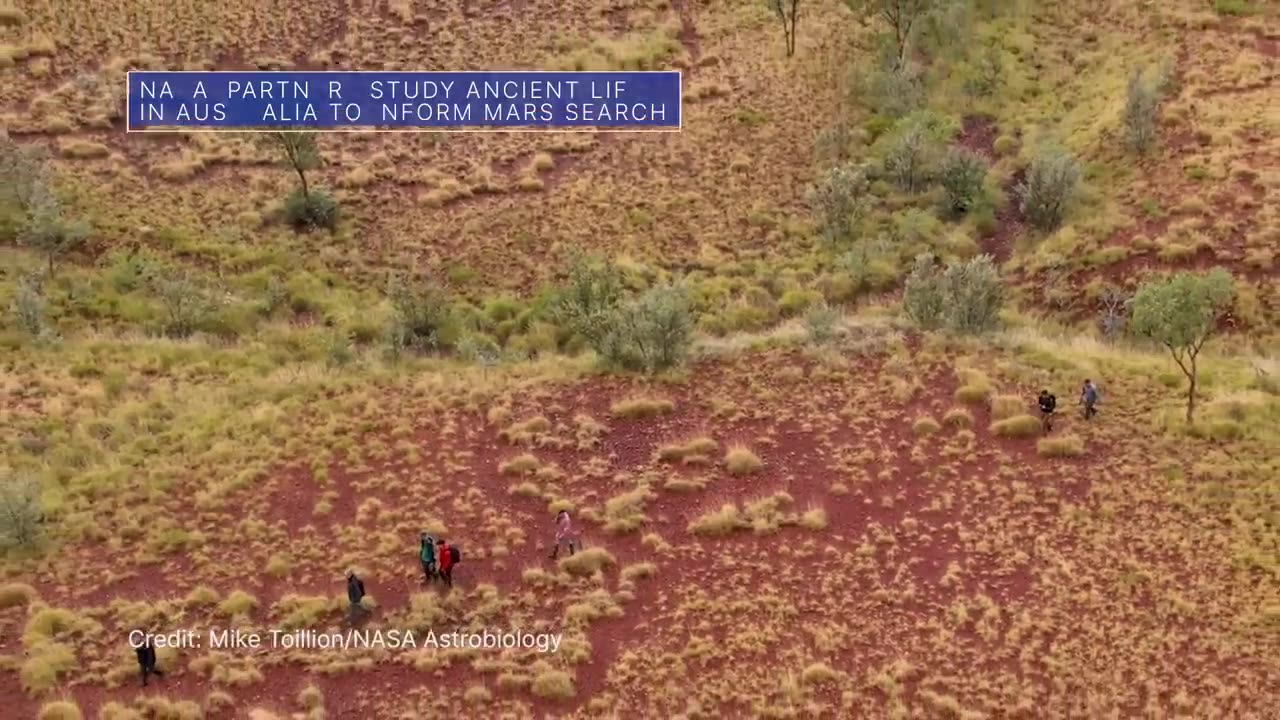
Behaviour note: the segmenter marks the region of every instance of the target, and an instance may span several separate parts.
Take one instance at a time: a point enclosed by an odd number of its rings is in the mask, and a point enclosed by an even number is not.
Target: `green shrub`
[[[840,319],[840,313],[824,301],[813,304],[805,314],[805,323],[809,339],[816,344],[825,344],[831,341],[836,335]]]
[[[40,496],[40,487],[36,480],[29,478],[7,478],[0,485],[0,542],[7,546],[30,547],[38,543],[43,534],[44,514]]]
[[[665,286],[651,288],[611,313],[608,331],[595,348],[607,365],[623,369],[656,372],[677,366],[683,362],[693,342],[693,323],[687,294],[682,287]]]
[[[944,327],[958,333],[977,334],[988,331],[995,326],[1003,301],[1003,285],[990,255],[981,255],[966,261],[953,263],[940,273],[935,256],[925,252],[916,258],[904,287],[903,310],[913,322],[925,329]]]
[[[925,89],[920,72],[914,65],[909,64],[899,67],[888,67],[871,72],[866,75],[861,87],[861,94],[866,103],[881,116],[891,119],[900,118],[917,110],[923,106],[925,98]]]
[[[983,187],[987,172],[987,166],[984,160],[977,154],[964,148],[955,148],[950,151],[942,163],[939,174],[940,182],[945,194],[945,205],[947,212],[955,215],[966,213],[982,199]]]
[[[1258,8],[1248,0],[1214,0],[1214,9],[1217,13],[1225,15],[1238,16],[1251,15],[1259,12]]]
[[[608,333],[613,315],[623,300],[623,286],[621,273],[614,265],[598,258],[579,256],[574,258],[566,285],[556,292],[552,305],[552,313],[560,324],[581,337],[594,348],[598,348]]]
[[[897,135],[888,148],[884,160],[885,172],[904,191],[911,193],[921,189],[930,171],[933,151],[928,138],[922,128],[912,125]]]
[[[1050,151],[1039,154],[1033,161],[1023,182],[1018,185],[1017,192],[1021,200],[1021,211],[1034,226],[1047,232],[1056,229],[1062,222],[1074,198],[1081,175],[1080,167],[1072,156],[1062,151]]]
[[[283,208],[283,216],[287,223],[299,230],[324,229],[333,230],[338,223],[340,212],[338,203],[333,197],[320,190],[312,190],[304,194],[300,188],[295,188],[286,198]]]
[[[171,337],[187,337],[197,329],[199,325],[207,320],[212,308],[212,304],[202,288],[198,285],[189,271],[177,267],[159,271],[152,281],[153,291],[163,306],[165,313],[163,331]]]
[[[1017,151],[1018,147],[1018,142],[1016,138],[1006,135],[1001,135],[996,138],[993,143],[993,150],[997,156],[1007,156]]]
[[[406,350],[427,353],[450,347],[454,342],[452,309],[444,293],[437,286],[429,282],[417,287],[412,287],[402,279],[393,279],[389,292],[394,315],[388,329],[388,343],[393,354]]]
[[[991,330],[997,324],[999,312],[1003,304],[1004,287],[992,258],[988,255],[981,255],[969,260],[951,264],[943,275],[944,315],[947,327],[956,332],[976,334]]]
[[[868,182],[865,172],[853,165],[844,165],[832,169],[824,176],[810,194],[811,202],[817,213],[817,220],[824,239],[830,244],[837,244],[846,239],[862,220],[869,209]]]
[[[48,336],[50,331],[45,318],[45,312],[46,304],[40,281],[36,276],[28,276],[20,279],[17,286],[11,306],[11,310],[19,328],[32,337],[38,338]]]
[[[797,290],[788,290],[779,300],[779,308],[784,316],[794,316],[804,311],[810,307],[822,301],[822,294],[814,290]]]

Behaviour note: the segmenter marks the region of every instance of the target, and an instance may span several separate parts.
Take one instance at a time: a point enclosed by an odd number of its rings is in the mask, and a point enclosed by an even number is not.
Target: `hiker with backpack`
[[[424,582],[429,583],[433,578],[437,576],[436,547],[435,539],[427,533],[422,533],[420,537],[420,561],[424,575]]]
[[[452,587],[452,567],[460,561],[460,552],[458,548],[447,543],[444,538],[437,539],[438,555],[438,574],[446,586]]]
[[[365,610],[361,604],[362,600],[365,595],[365,589],[362,580],[356,575],[354,571],[350,571],[347,577],[347,594],[349,602],[348,619],[350,623],[354,624],[359,613]]]
[[[1084,407],[1084,417],[1087,421],[1097,414],[1096,405],[1099,400],[1099,393],[1097,388],[1091,379],[1086,379],[1083,385],[1080,402]]]
[[[555,543],[550,558],[555,559],[562,543],[568,543],[570,557],[574,554],[576,550],[571,521],[569,514],[566,510],[562,510],[557,513],[555,521],[556,527]]]
[[[1037,400],[1042,419],[1043,431],[1047,435],[1052,429],[1052,417],[1056,407],[1056,396],[1052,394],[1047,390],[1042,390]]]

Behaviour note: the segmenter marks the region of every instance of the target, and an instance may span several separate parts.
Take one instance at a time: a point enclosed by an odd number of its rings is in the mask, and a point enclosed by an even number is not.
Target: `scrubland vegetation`
[[[0,342],[4,392],[0,465],[0,701],[14,717],[64,718],[587,717],[1263,717],[1280,702],[1280,495],[1276,253],[1280,147],[1274,104],[1280,18],[1268,2],[960,0],[526,2],[521,7],[410,3],[0,3]],[[123,71],[144,68],[479,68],[682,69],[687,123],[680,135],[560,134],[126,135],[122,126]],[[159,650],[166,677],[138,690],[129,628],[341,629],[349,568],[366,578],[371,627],[435,632],[511,628],[565,633],[560,652],[446,650],[273,651]],[[416,538],[423,531],[458,542],[466,554],[450,591],[421,584]],[[570,510],[585,544],[576,554],[547,559],[558,509]],[[1102,387],[1101,414],[1086,422],[1075,403],[1085,377]],[[1045,435],[1033,398],[1044,387],[1059,397],[1054,431]]]

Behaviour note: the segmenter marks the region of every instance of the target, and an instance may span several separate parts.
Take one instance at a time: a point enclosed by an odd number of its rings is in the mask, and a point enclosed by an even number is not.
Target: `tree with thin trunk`
[[[47,195],[29,210],[29,217],[21,235],[25,244],[45,255],[47,259],[49,276],[54,274],[56,260],[63,255],[79,248],[85,243],[91,231],[89,224],[84,221],[73,221],[66,218],[57,199]]]
[[[321,166],[321,157],[317,146],[316,133],[312,131],[285,131],[275,130],[263,135],[266,143],[279,153],[284,163],[298,175],[302,195],[305,200],[310,197],[306,173]]]
[[[938,0],[845,0],[846,4],[854,11],[864,16],[871,15],[878,17],[887,25],[892,35],[894,43],[896,68],[904,68],[912,34],[918,23],[926,17],[938,5]]]
[[[796,47],[796,32],[799,10],[800,0],[767,0],[769,7],[778,18],[782,26],[787,57],[793,57]]]
[[[1229,306],[1234,295],[1233,280],[1230,274],[1222,268],[1216,268],[1206,274],[1183,272],[1164,280],[1144,283],[1133,297],[1129,324],[1133,334],[1164,345],[1188,380],[1186,419],[1189,425],[1193,421],[1196,399],[1198,372],[1197,360],[1202,348],[1215,331],[1222,312]]]

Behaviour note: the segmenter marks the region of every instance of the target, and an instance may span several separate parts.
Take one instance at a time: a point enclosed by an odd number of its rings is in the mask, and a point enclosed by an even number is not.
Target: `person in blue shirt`
[[[1084,416],[1086,420],[1090,419],[1097,414],[1096,405],[1099,399],[1099,393],[1097,388],[1091,379],[1086,379],[1083,386],[1080,401],[1084,408]]]

